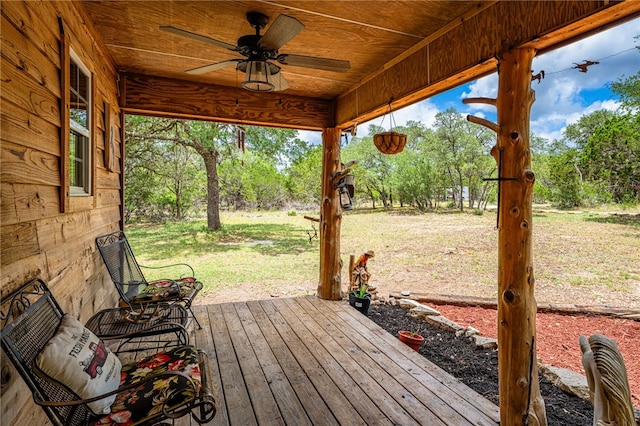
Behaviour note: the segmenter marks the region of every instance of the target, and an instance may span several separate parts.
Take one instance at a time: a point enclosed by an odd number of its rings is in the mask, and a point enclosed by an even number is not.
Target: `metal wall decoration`
[[[108,102],[104,102],[104,152],[104,165],[107,170],[114,173],[116,170],[115,135],[116,131],[116,126],[112,122],[111,106]]]

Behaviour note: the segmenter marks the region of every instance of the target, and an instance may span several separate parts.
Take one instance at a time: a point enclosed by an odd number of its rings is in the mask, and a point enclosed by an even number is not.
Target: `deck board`
[[[344,302],[331,302],[311,297],[194,306],[194,310],[203,326],[202,330],[196,330],[193,343],[208,352],[218,412],[212,424],[248,425],[252,424],[271,425],[373,425],[397,424],[408,425],[497,425],[499,421],[499,408],[421,356]]]

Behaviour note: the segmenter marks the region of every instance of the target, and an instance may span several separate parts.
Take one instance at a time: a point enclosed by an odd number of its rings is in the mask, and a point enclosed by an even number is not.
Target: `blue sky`
[[[600,109],[616,110],[620,104],[615,96],[606,86],[621,77],[634,75],[640,68],[640,52],[634,47],[640,44],[640,39],[633,39],[640,35],[640,19],[636,19],[559,49],[534,58],[532,66],[534,73],[545,70],[545,78],[539,84],[536,80],[531,84],[537,95],[531,110],[531,133],[549,140],[559,139],[567,125],[577,122],[580,117]],[[428,127],[432,126],[437,113],[451,107],[462,113],[475,115],[495,121],[495,107],[481,104],[465,105],[461,100],[467,97],[496,97],[498,80],[496,73],[396,111],[392,114],[396,122],[400,126],[409,120],[420,121]],[[589,67],[587,73],[583,73],[573,68],[575,63],[582,63],[587,60],[601,62]],[[358,137],[366,136],[369,123],[380,125],[381,117],[358,126]],[[301,137],[315,142],[320,140],[320,134],[313,132],[300,132]]]

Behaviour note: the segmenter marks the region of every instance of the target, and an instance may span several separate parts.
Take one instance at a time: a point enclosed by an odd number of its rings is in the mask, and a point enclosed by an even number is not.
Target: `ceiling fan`
[[[218,46],[241,54],[244,58],[230,59],[185,71],[190,74],[203,74],[234,65],[238,71],[246,73],[246,79],[242,83],[244,89],[261,92],[286,90],[289,86],[281,72],[281,67],[275,63],[336,72],[345,72],[350,69],[349,61],[309,56],[279,53],[279,49],[306,27],[295,18],[280,14],[263,35],[259,33],[265,28],[269,21],[269,17],[259,12],[248,12],[246,17],[251,27],[255,29],[255,34],[244,35],[239,38],[236,45],[170,26],[159,26],[161,30]]]

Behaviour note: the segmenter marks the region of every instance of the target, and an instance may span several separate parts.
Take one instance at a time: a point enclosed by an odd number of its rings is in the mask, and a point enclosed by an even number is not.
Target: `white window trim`
[[[83,169],[85,186],[83,187],[69,185],[69,195],[74,196],[90,196],[92,185],[91,179],[92,151],[92,117],[93,113],[92,90],[92,74],[82,61],[78,55],[70,47],[69,51],[70,59],[87,77],[87,127],[82,126],[70,118],[69,128],[87,137],[88,139],[88,145],[86,148],[86,158],[83,159]]]

